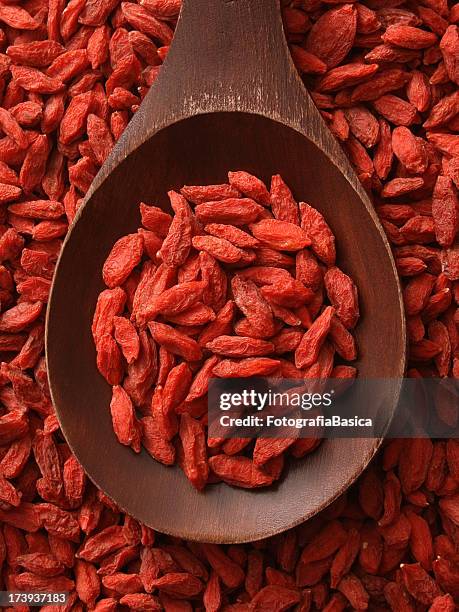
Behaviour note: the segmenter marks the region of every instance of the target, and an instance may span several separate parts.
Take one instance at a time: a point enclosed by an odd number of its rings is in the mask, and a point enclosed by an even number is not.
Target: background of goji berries
[[[251,545],[222,547],[181,542],[156,534],[124,515],[88,482],[61,437],[49,398],[43,352],[43,318],[51,279],[62,239],[91,181],[157,75],[170,43],[180,0],[142,0],[138,3],[115,0],[8,0],[0,3],[0,216],[0,348],[5,356],[0,371],[0,522],[0,559],[5,589],[71,590],[68,610],[113,610],[125,605],[134,610],[279,610],[356,609],[385,610],[455,610],[453,598],[459,599],[459,442],[423,440],[391,441],[353,489],[316,518],[281,536]],[[295,62],[324,117],[350,157],[364,186],[370,191],[390,241],[405,288],[410,344],[410,376],[458,376],[459,245],[455,242],[458,228],[459,142],[459,5],[445,0],[368,0],[346,4],[331,0],[295,0],[283,2],[285,26]],[[443,418],[457,420],[457,414],[447,414]]]

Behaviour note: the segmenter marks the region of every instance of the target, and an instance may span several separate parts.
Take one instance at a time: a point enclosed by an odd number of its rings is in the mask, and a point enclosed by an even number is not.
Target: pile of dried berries
[[[139,3],[113,0],[10,0],[0,2],[0,86],[1,96],[0,181],[1,221],[0,252],[0,345],[4,362],[0,371],[0,499],[2,587],[71,591],[70,603],[62,610],[141,610],[246,612],[256,610],[373,610],[452,612],[459,597],[459,441],[399,440],[389,442],[354,488],[314,519],[274,539],[243,546],[199,545],[160,536],[122,513],[89,483],[62,438],[49,400],[43,351],[43,316],[51,278],[63,235],[92,179],[158,73],[170,42],[180,0],[143,0]],[[410,376],[458,376],[459,247],[456,240],[459,175],[459,26],[459,5],[451,0],[368,0],[344,3],[334,0],[285,0],[283,12],[292,55],[319,109],[347,152],[374,201],[391,242],[405,290],[410,338]]]
[[[269,486],[282,474],[285,451],[299,459],[316,448],[320,439],[258,438],[252,446],[250,438],[207,439],[207,394],[211,377],[236,378],[263,376],[292,379],[355,378],[356,370],[351,365],[334,365],[335,353],[344,360],[355,360],[358,351],[351,331],[359,317],[357,289],[351,279],[336,266],[335,238],[321,213],[307,203],[297,203],[280,175],[272,176],[270,192],[260,179],[244,171],[228,172],[228,184],[183,187],[180,193],[168,192],[174,217],[155,206],[139,205],[143,228],[116,241],[103,266],[103,279],[108,288],[99,295],[92,326],[99,371],[113,388],[110,406],[114,431],[119,441],[139,453],[142,444],[153,457],[168,466],[177,460],[194,487],[201,490],[210,479],[246,488]],[[145,415],[139,421],[135,409]]]

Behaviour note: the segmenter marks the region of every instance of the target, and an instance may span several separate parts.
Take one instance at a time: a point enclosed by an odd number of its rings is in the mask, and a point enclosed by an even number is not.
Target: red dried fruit
[[[273,373],[279,367],[280,363],[278,360],[260,357],[258,358],[251,358],[243,359],[239,361],[226,359],[227,360],[222,360],[214,367],[213,372],[215,376],[227,378],[238,378],[258,376],[266,376]]]
[[[114,322],[114,317],[121,314],[124,308],[126,300],[126,294],[124,290],[119,287],[109,290],[105,290],[99,295],[93,319],[92,328],[92,333],[95,341],[104,334],[111,334]]]
[[[414,123],[417,118],[417,112],[415,107],[410,103],[394,95],[387,94],[380,97],[373,102],[374,108],[385,118],[396,125],[408,126]]]
[[[445,65],[446,70],[451,81],[459,85],[459,66],[457,58],[457,52],[459,48],[459,28],[455,25],[449,25],[440,42],[440,47]]]
[[[244,279],[237,275],[232,280],[231,284],[235,303],[251,324],[255,326],[262,334],[268,337],[274,333],[274,323],[271,309],[256,286],[252,281]]]
[[[166,465],[172,465],[175,461],[175,448],[169,441],[164,438],[154,417],[148,417],[148,416],[141,419],[142,431],[142,444],[152,457]]]
[[[288,588],[284,586],[272,585],[268,585],[261,589],[252,599],[250,605],[250,609],[260,611],[270,609],[280,611],[287,610],[300,601],[300,592],[296,589]]]
[[[79,507],[82,503],[85,487],[86,479],[85,474],[81,466],[73,456],[71,456],[64,462],[63,473],[64,492],[69,503],[73,507]]]
[[[58,78],[49,77],[38,70],[30,67],[16,66],[11,66],[11,72],[14,80],[17,85],[30,92],[42,94],[52,94],[60,92],[64,89],[64,83]]]
[[[317,90],[323,92],[328,92],[337,90],[352,86],[368,80],[378,71],[379,67],[377,63],[370,63],[366,64],[355,62],[334,68],[328,71],[317,83]],[[368,58],[370,62],[373,59]]]
[[[11,113],[4,109],[0,107],[0,127],[3,133],[14,141],[19,148],[22,149],[26,148],[29,144],[25,134],[20,126],[16,120]]]
[[[184,197],[172,191],[168,194],[171,201],[171,205],[176,213],[169,227],[168,233],[158,254],[163,261],[170,266],[178,266],[183,264],[187,258],[190,250],[193,231],[193,216],[187,202]]]
[[[302,202],[300,203],[301,221],[301,226],[311,241],[311,247],[319,259],[329,266],[334,266],[336,257],[335,244],[335,238],[324,218],[316,209]]]
[[[329,269],[324,276],[324,280],[326,291],[331,303],[334,307],[337,315],[346,328],[353,328],[358,320],[359,314],[359,310],[357,290],[352,280],[336,266]]]
[[[342,577],[348,573],[359,551],[360,545],[360,536],[357,530],[354,529],[349,532],[347,539],[334,558],[330,571],[332,588],[336,588]]]
[[[244,488],[252,488],[270,485],[273,481],[272,477],[261,469],[256,466],[252,460],[247,457],[241,456],[230,456],[225,454],[223,455],[216,455],[209,458],[209,466],[214,474],[228,484],[238,486]]]
[[[299,562],[310,563],[326,559],[335,553],[344,543],[347,537],[346,533],[339,521],[333,520],[317,533],[305,547],[302,552]]]
[[[159,208],[154,206],[149,206],[143,203],[140,204],[140,209],[142,224],[145,228],[155,232],[159,236],[164,238],[167,234],[173,218],[167,213],[166,213]]]
[[[21,331],[36,320],[40,316],[43,306],[42,302],[22,302],[4,312],[0,316],[0,332],[13,332],[13,333]]]
[[[112,553],[126,545],[126,540],[122,526],[114,525],[101,530],[96,534],[89,536],[85,541],[83,545],[77,553],[77,557],[90,562],[98,562],[104,557]]]
[[[143,251],[143,241],[141,235],[137,234],[131,234],[121,238],[116,242],[106,260],[103,267],[103,278],[105,283],[109,288],[113,288],[122,284],[126,281],[133,269],[137,266],[141,259]]]
[[[219,238],[212,236],[195,236],[192,240],[192,244],[195,249],[199,251],[205,251],[215,258],[215,259],[224,263],[237,263],[243,257],[244,253],[243,251],[224,238]]]
[[[432,212],[450,237],[453,232],[445,212],[454,212],[448,195],[429,207],[437,175],[459,184],[455,167],[459,149],[454,85],[458,83],[458,7],[443,0],[428,0],[411,5],[398,1],[369,0],[368,4],[294,0],[283,4],[283,16],[291,53],[315,101],[357,167],[360,180],[372,191],[393,246],[404,285],[427,272],[435,278],[443,269],[453,286],[445,288],[441,277],[434,288],[409,288],[416,308],[429,293],[420,314],[409,315],[411,356],[428,361],[414,363],[420,375],[438,375],[436,360],[446,372],[445,345],[437,346],[423,328],[439,317],[447,329],[452,353],[448,375],[457,375],[457,333],[454,321],[459,267],[455,246],[445,246],[427,230]],[[70,223],[82,198],[111,144],[102,121],[108,125],[117,140],[158,71],[168,46],[157,52],[155,42],[138,30],[158,25],[147,18],[139,24],[139,15],[152,15],[169,36],[180,10],[180,0],[142,0],[140,13],[135,4],[122,7],[131,15],[128,21],[118,1],[108,0],[101,2],[51,0],[46,6],[40,0],[23,3],[4,2],[0,10],[2,105],[20,126],[27,140],[23,149],[9,136],[0,141],[0,184],[19,187],[18,173],[32,191],[29,201],[45,197],[63,204]],[[19,508],[1,511],[0,559],[3,563],[6,588],[16,591],[18,584],[43,586],[28,567],[18,571],[14,558],[46,553],[46,539],[70,578],[74,578],[74,550],[68,541],[38,530],[37,501],[49,491],[38,479],[37,467],[28,460],[30,450],[29,425],[34,432],[43,418],[33,410],[26,415],[10,409],[18,406],[11,383],[4,383],[1,393],[6,412],[0,417],[1,465],[7,479],[12,479],[24,498]],[[386,502],[395,506],[385,517],[397,521],[395,513],[416,507],[416,519],[425,520],[435,537],[434,579],[444,594],[434,598],[431,610],[453,610],[459,577],[455,556],[455,525],[459,521],[453,455],[447,467],[443,442],[436,442],[423,488]],[[57,250],[45,257],[47,240],[59,243],[68,226],[63,217],[20,217],[9,211],[3,222],[2,253],[12,281],[1,287],[2,314],[21,304],[47,301],[52,270]],[[408,549],[382,548],[374,538],[369,546],[371,558],[360,555],[354,570],[370,597],[368,609],[427,607],[410,596],[402,583],[397,565],[421,559],[424,540],[411,542]],[[260,580],[223,593],[223,605],[228,612],[250,610],[250,600],[268,585],[291,588],[293,565],[284,568],[288,577],[274,568],[278,540],[248,545],[249,558],[261,557]],[[342,610],[349,603],[341,593],[329,588],[332,557],[298,567],[298,584],[304,583],[298,610]],[[95,610],[114,610],[121,605],[185,612],[202,605],[199,594],[191,603],[160,594],[160,600],[140,592],[121,596],[112,591],[98,597]],[[1,331],[1,347],[11,353],[1,358],[33,373],[45,394],[47,388],[43,357],[33,366],[42,345],[37,343],[19,359],[26,333]],[[259,286],[280,284],[280,272],[293,273],[293,260],[281,252],[258,248],[255,262],[277,267],[263,274],[246,275]],[[229,301],[220,318],[188,332],[203,338],[202,347],[220,335],[232,335],[248,327],[246,318],[233,324],[234,303]],[[202,276],[213,279],[205,303],[219,312],[226,304],[226,267],[201,256]],[[334,505],[333,512],[342,518],[347,531],[361,525],[363,509],[378,518],[378,490],[373,486],[374,508],[367,494],[358,506],[351,500]],[[158,370],[153,349],[127,387],[145,407]],[[91,487],[76,511],[89,532],[105,531],[105,524],[120,517],[100,514],[105,505],[91,502],[95,490]],[[248,200],[230,185],[191,187],[183,195],[195,204],[225,199]],[[324,272],[307,248],[297,258],[296,278],[317,292]],[[172,219],[165,215],[142,235],[149,259],[158,251]],[[393,27],[410,26],[417,45],[441,38],[427,49],[412,49],[383,42],[383,38],[400,35]],[[271,209],[276,219],[297,224],[296,202],[282,191],[277,209],[271,189]],[[290,533],[300,550],[333,515],[329,512]],[[273,304],[277,336],[294,351],[298,331],[283,322],[288,316]],[[46,141],[39,136],[47,134],[53,149],[43,176],[43,159],[34,172],[32,151]],[[125,318],[124,301],[120,311],[97,316],[98,336],[114,333],[113,317]],[[397,212],[380,207],[380,191],[412,209],[405,220]],[[159,543],[157,550],[159,575],[180,571]],[[118,550],[135,576],[140,561],[123,537]],[[321,306],[319,297],[295,315],[307,329]],[[67,448],[61,443],[64,484],[76,505],[80,493],[70,491],[65,467],[79,477],[66,458]],[[362,100],[370,131],[361,131],[351,107]],[[64,609],[89,607],[77,584]],[[383,469],[407,468],[403,453],[390,452]],[[0,187],[6,203],[21,203],[21,191]],[[175,366],[171,354],[161,347],[163,374]],[[187,409],[206,412],[205,395],[194,401]],[[116,550],[93,563],[95,568],[109,567],[110,555],[117,556]],[[247,223],[263,218],[263,208],[255,204]],[[88,60],[92,69],[76,74],[73,81],[62,82]],[[335,366],[331,376],[356,372],[348,365]],[[125,286],[131,308],[136,271]],[[104,147],[97,148],[94,124],[103,129]],[[42,241],[39,255],[30,255],[30,239]],[[234,218],[240,228],[248,206],[241,205]],[[55,418],[46,417],[46,436],[57,429]],[[178,281],[165,273],[160,293]],[[245,573],[245,561],[230,546],[229,552]],[[53,63],[61,78],[50,78],[45,69]],[[370,111],[379,122],[379,141],[374,145],[376,130]],[[141,333],[142,356],[147,346],[148,331]],[[286,359],[281,371],[299,373]],[[226,215],[225,206],[215,207],[215,215]],[[199,279],[199,269],[194,278],[178,278],[179,283]],[[33,530],[38,538],[24,537],[23,532]],[[54,61],[65,52],[69,61]],[[255,247],[230,241],[242,249]],[[123,577],[113,582],[122,590]],[[397,180],[385,188],[388,176]],[[157,432],[157,425],[149,425],[149,433]],[[378,470],[373,477],[380,483],[382,476]],[[92,141],[88,142],[88,115]],[[114,563],[112,572],[124,571]],[[368,109],[366,101],[378,100]],[[203,230],[218,238],[228,237]],[[74,589],[74,584],[55,585]]]
[[[458,111],[459,105],[459,92],[455,92],[450,95],[443,98],[432,108],[428,118],[423,125],[426,128],[434,128],[445,124],[455,117]]]
[[[0,21],[11,27],[20,30],[35,30],[40,26],[39,22],[35,21],[29,13],[24,9],[18,6],[12,5],[6,3],[0,7]]]
[[[343,594],[355,610],[364,610],[368,608],[369,595],[368,594],[359,578],[353,574],[349,573],[340,582],[337,587],[339,591]]]
[[[427,153],[424,144],[423,140],[415,137],[407,127],[396,127],[392,134],[392,147],[395,155],[408,171],[415,174],[421,174],[426,170],[428,163]]]
[[[121,381],[123,374],[122,356],[119,348],[112,336],[108,334],[105,334],[97,338],[97,368],[102,375],[110,385],[118,385]]]
[[[28,554],[20,555],[16,560],[17,565],[34,574],[44,577],[52,577],[63,573],[64,569],[60,562],[51,554],[37,552]]]
[[[216,318],[203,329],[198,338],[198,341],[201,346],[205,346],[209,342],[220,335],[224,335],[230,332],[232,328],[232,321],[234,316],[235,308],[234,302],[230,300],[220,310],[217,314]]]
[[[207,349],[216,354],[231,357],[251,357],[267,355],[273,352],[273,343],[253,338],[237,336],[227,336],[221,335],[205,345]]]
[[[260,242],[258,240],[246,232],[234,226],[214,223],[216,224],[209,224],[204,227],[204,230],[209,234],[216,237],[225,239],[237,247],[244,248],[249,248],[257,246]]]
[[[311,366],[316,362],[321,348],[330,330],[331,322],[335,312],[333,307],[328,306],[324,310],[321,315],[317,318],[305,334],[295,352],[295,364],[297,368],[302,368]]]
[[[253,461],[256,466],[265,466],[269,473],[268,465],[271,460],[281,455],[295,442],[296,438],[277,438],[275,439],[258,437],[256,441],[253,453]]]
[[[426,305],[432,291],[435,281],[435,277],[428,273],[423,273],[415,277],[407,283],[403,292],[406,314],[412,316],[420,313]]]
[[[412,439],[407,441],[400,457],[399,470],[400,481],[402,485],[403,492],[407,494],[415,491],[421,487],[426,478],[433,451],[433,446],[430,439],[425,438],[423,439]]]
[[[153,322],[148,324],[152,336],[159,345],[163,346],[169,351],[182,357],[188,361],[198,361],[201,357],[201,350],[198,344],[191,338],[175,330],[170,326],[157,322]]]
[[[289,223],[298,224],[299,219],[298,206],[289,188],[283,180],[281,176],[278,174],[272,177],[271,182],[270,194],[271,206],[272,211],[275,218],[281,220],[289,222]]]
[[[205,202],[223,200],[231,198],[238,198],[240,194],[237,189],[230,185],[226,184],[219,184],[217,185],[195,186],[190,186],[186,185],[181,188],[180,192],[185,196],[187,200],[196,205]]]
[[[156,40],[166,45],[170,43],[172,39],[173,33],[167,24],[157,19],[142,6],[125,2],[121,5],[123,13],[127,21],[136,29],[137,29]]]
[[[326,64],[312,53],[310,53],[303,48],[297,45],[290,45],[289,49],[295,66],[300,73],[315,74],[323,74],[326,72],[327,68]]]
[[[400,89],[409,79],[409,74],[398,68],[393,68],[378,73],[368,81],[357,86],[352,93],[351,100],[353,103],[358,102],[376,100],[388,92]]]
[[[94,607],[96,600],[100,594],[100,580],[96,570],[95,566],[81,559],[77,559],[74,566],[75,572],[75,586],[79,599],[89,607]]]
[[[252,200],[248,198],[229,198],[215,201],[206,201],[197,205],[195,209],[196,218],[203,223],[228,223],[237,226],[245,225],[254,222],[264,211],[263,207]]]
[[[385,42],[409,49],[423,49],[429,47],[437,42],[437,36],[433,33],[407,25],[394,25],[389,27],[388,27],[382,37]]]
[[[257,177],[244,171],[228,172],[228,178],[230,185],[236,189],[237,191],[261,204],[265,206],[270,206],[271,202],[270,195],[263,182]]]
[[[430,612],[454,612],[455,608],[455,604],[453,599],[451,595],[447,594],[442,596],[440,595],[434,599],[430,608],[429,609]]]
[[[159,314],[165,316],[176,315],[188,309],[193,306],[202,299],[204,291],[208,285],[202,281],[190,281],[176,285],[156,296],[150,304],[149,318],[154,318]]]
[[[29,572],[23,572],[15,576],[15,581],[14,583],[19,590],[24,591],[32,591],[41,593],[52,592],[68,592],[72,590],[74,586],[74,582],[70,579],[64,576],[50,577],[41,577]]]
[[[83,135],[86,129],[87,118],[92,109],[94,103],[94,99],[92,91],[78,94],[73,98],[67,108],[60,124],[60,141],[65,145],[69,145]]]
[[[183,414],[180,420],[180,428],[179,433],[183,451],[182,467],[186,475],[192,484],[199,490],[203,488],[207,481],[209,468],[208,466],[204,428],[198,421],[186,414]]]
[[[378,140],[379,134],[379,123],[373,114],[362,105],[358,105],[349,108],[344,111],[349,128],[352,134],[367,148],[374,146]]]
[[[308,35],[306,42],[306,50],[313,54],[325,62],[329,68],[336,66],[347,56],[354,42],[357,25],[357,13],[351,3],[337,8],[327,11],[315,22]]]
[[[136,329],[129,320],[123,317],[117,316],[113,317],[114,337],[121,349],[124,357],[129,364],[136,360],[139,354],[140,348],[140,341]]]
[[[289,272],[281,268],[277,268],[268,266],[252,266],[238,271],[238,276],[247,279],[252,280],[256,285],[260,286],[275,283],[281,284],[292,279],[292,278]]]
[[[89,142],[92,149],[92,152],[98,164],[102,165],[113,147],[113,138],[105,121],[101,118],[94,114],[89,114],[87,120],[87,130]]]
[[[447,177],[439,176],[436,181],[432,199],[432,214],[434,221],[436,239],[441,246],[448,247],[452,245],[459,230],[459,204],[456,190],[451,180]]]
[[[180,438],[177,455],[180,465],[196,488],[204,488],[208,478],[204,425],[195,419],[204,417],[209,380],[212,376],[233,377],[265,376],[279,371],[288,376],[326,377],[332,373],[335,349],[325,341],[335,310],[328,306],[314,323],[323,303],[322,292],[315,293],[322,281],[322,270],[315,257],[303,248],[313,240],[313,248],[321,259],[330,265],[335,263],[334,237],[323,216],[306,204],[301,205],[303,229],[299,227],[298,206],[279,175],[272,182],[273,192],[278,191],[279,216],[281,200],[288,201],[290,221],[266,218],[250,227],[255,237],[233,225],[214,223],[201,227],[184,196],[169,191],[174,217],[153,206],[141,205],[142,223],[149,228],[119,239],[105,265],[122,263],[111,279],[105,274],[105,283],[114,286],[125,281],[130,321],[121,316],[126,297],[103,292],[97,306],[93,324],[98,368],[120,396],[119,411],[112,401],[112,418],[117,439],[139,451],[140,435],[144,446],[153,457],[168,465],[174,462],[176,453],[171,441],[178,429],[177,413],[180,417]],[[253,450],[254,466],[242,462],[239,477],[233,474],[232,482],[241,486],[265,486],[280,476],[283,464],[282,453],[295,442],[293,456],[300,457],[313,450],[321,439],[299,445],[290,438],[279,445],[259,441]],[[271,207],[271,195],[255,176],[241,172],[230,175],[235,197],[240,192]],[[231,191],[222,184],[205,187],[186,187],[181,190],[197,202],[196,208],[226,204]],[[357,351],[353,337],[337,318],[333,338],[341,357],[354,359]],[[355,291],[349,278],[339,272],[344,291],[342,311],[354,323],[358,316]],[[305,372],[270,356],[302,349],[302,367],[312,366]],[[143,255],[143,250],[132,260],[128,240],[144,240],[147,258],[140,273],[133,271]],[[236,440],[223,443],[222,449],[226,456],[239,455],[250,440]],[[297,259],[297,280],[279,266],[291,267],[295,260],[278,250],[300,250]],[[266,340],[284,326],[304,326],[310,331],[283,330],[276,345]],[[133,410],[133,404],[146,414],[151,396],[151,414],[137,423]],[[157,371],[156,342],[161,346],[161,368],[154,388]],[[127,376],[121,386],[124,365],[115,338],[127,362]],[[216,354],[202,363],[202,347]],[[246,317],[242,319],[233,324],[236,306]],[[229,278],[233,299],[225,305]],[[229,203],[253,202],[246,198],[234,197]],[[155,342],[151,344],[144,329],[146,323]],[[174,367],[172,354],[185,360]],[[157,255],[168,262],[156,268]],[[250,267],[255,257],[259,263],[272,264]],[[261,474],[255,470],[257,464],[266,466]],[[353,370],[342,375],[354,377],[357,371]],[[224,199],[207,201],[216,196]]]
[[[133,405],[129,396],[121,386],[114,386],[110,408],[114,431],[120,443],[133,448],[136,452],[140,452],[140,432],[138,424],[135,417]]]
[[[393,159],[393,154],[390,128],[388,124],[384,119],[380,119],[379,122],[380,133],[379,142],[376,148],[374,158],[374,168],[378,177],[381,179],[385,179],[390,171]]]
[[[139,355],[137,359],[127,366],[127,375],[123,383],[125,389],[128,393],[136,406],[140,406],[145,403],[149,391],[157,375],[157,348],[155,343],[148,335],[146,331],[141,331],[139,334],[140,346]]]
[[[16,215],[23,217],[35,219],[56,219],[60,217],[64,214],[64,210],[63,206],[60,202],[49,200],[34,200],[30,201],[26,201],[10,205],[7,209]]]
[[[185,599],[196,596],[202,589],[202,582],[195,576],[186,572],[171,572],[151,582],[152,586],[160,591],[179,599]]]
[[[78,49],[65,52],[57,57],[48,68],[46,72],[48,76],[59,79],[63,82],[66,82],[78,75],[89,66],[89,63],[86,49]]]
[[[313,291],[305,287],[301,281],[290,279],[279,283],[275,283],[267,285],[261,288],[261,295],[270,303],[274,313],[279,318],[281,318],[276,310],[275,306],[279,306],[287,308],[298,308],[311,301],[314,297]]]
[[[61,492],[63,484],[62,479],[62,475],[59,456],[57,448],[54,443],[52,436],[43,433],[39,429],[35,434],[32,446],[35,459],[43,477],[54,491],[58,494]]]
[[[71,513],[62,509],[55,505],[50,503],[41,503],[36,506],[42,526],[51,534],[75,542],[79,542],[80,536],[80,528],[78,523]]]
[[[292,223],[275,219],[264,219],[250,226],[253,235],[263,244],[276,250],[293,251],[297,251],[311,244],[311,241],[304,230]]]
[[[143,266],[139,281],[134,293],[131,319],[136,322],[138,326],[144,326],[150,317],[151,301],[174,283],[176,274],[175,269],[165,264],[163,264],[157,268],[152,262],[146,262]]]
[[[433,580],[419,564],[402,564],[400,569],[404,584],[407,590],[415,599],[423,604],[427,605],[431,604],[436,597],[440,594],[438,587]]]
[[[357,355],[357,350],[355,340],[351,333],[347,330],[338,317],[333,317],[331,321],[329,332],[329,338],[338,354],[344,359],[348,361],[352,361],[356,359]]]
[[[140,592],[142,589],[142,584],[138,574],[128,574],[120,572],[102,577],[102,585],[119,596]]]
[[[204,594],[203,595],[203,601],[206,611],[207,612],[218,612],[222,602],[222,597],[219,579],[217,572],[212,572],[208,581],[207,582]]]

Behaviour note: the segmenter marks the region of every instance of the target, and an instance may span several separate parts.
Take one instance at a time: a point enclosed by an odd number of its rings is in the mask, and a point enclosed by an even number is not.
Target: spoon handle
[[[190,114],[206,110],[242,110],[257,112],[275,111],[280,98],[294,87],[298,88],[301,84],[292,63],[283,29],[279,0],[183,0],[183,5],[171,48],[160,77],[162,86],[167,81],[178,97],[184,96],[182,103]]]
[[[109,164],[103,167],[92,184],[91,193],[109,176],[109,167],[117,164],[159,131],[196,115],[231,112],[258,114],[291,128],[307,138],[338,167],[362,199],[370,206],[368,198],[337,141],[331,134],[303,84],[293,63],[284,33],[279,0],[183,0],[182,8],[169,52],[156,80],[112,153]]]

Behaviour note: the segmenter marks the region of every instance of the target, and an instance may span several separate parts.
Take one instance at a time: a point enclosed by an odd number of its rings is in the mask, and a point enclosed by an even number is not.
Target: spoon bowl
[[[357,365],[359,376],[370,378],[402,378],[405,366],[405,329],[401,294],[390,249],[365,192],[300,82],[288,54],[276,0],[217,0],[209,6],[206,0],[185,0],[174,41],[159,78],[95,180],[68,235],[56,271],[48,313],[46,341],[50,388],[63,434],[91,479],[127,513],[161,532],[192,540],[225,543],[247,542],[270,536],[296,525],[317,513],[345,491],[365,468],[381,444],[381,439],[327,439],[312,456],[292,463],[283,479],[270,489],[253,491],[216,484],[199,493],[193,489],[179,467],[166,467],[154,461],[144,450],[138,455],[118,443],[112,429],[109,409],[111,389],[97,371],[91,324],[97,297],[103,287],[101,271],[104,261],[115,241],[140,226],[139,201],[151,202],[170,212],[166,192],[186,184],[208,184],[226,182],[228,170],[246,170],[268,182],[273,174],[280,173],[298,200],[308,201],[324,215],[338,240],[338,264],[358,285],[362,316],[355,331],[360,353]],[[395,409],[399,388],[395,385],[388,409]],[[192,40],[194,54],[200,61],[187,68]],[[232,67],[240,55],[248,61]],[[231,37],[216,35],[227,32],[231,25]],[[201,33],[211,32],[207,41]]]

